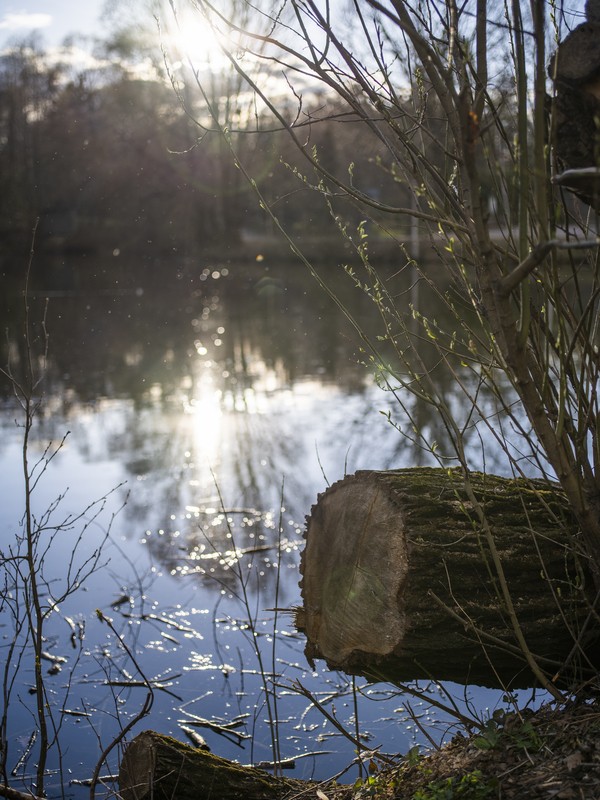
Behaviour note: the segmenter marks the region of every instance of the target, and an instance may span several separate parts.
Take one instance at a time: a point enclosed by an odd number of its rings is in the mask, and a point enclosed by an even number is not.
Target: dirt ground
[[[371,774],[355,787],[323,786],[315,795],[321,800],[361,800],[368,798],[381,798],[387,800],[561,800],[600,800],[600,701],[596,698],[574,701],[562,706],[550,705],[526,714],[511,714],[491,720],[483,731],[468,737],[459,734],[446,746],[425,756],[411,756],[398,767],[380,768],[374,759]]]

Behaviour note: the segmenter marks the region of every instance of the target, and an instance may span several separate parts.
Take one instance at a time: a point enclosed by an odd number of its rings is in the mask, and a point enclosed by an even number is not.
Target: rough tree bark
[[[298,612],[297,625],[307,635],[306,657],[325,659],[329,667],[382,680],[402,682],[420,677],[513,688],[533,685],[532,675],[516,642],[502,595],[492,550],[496,549],[527,644],[546,674],[571,682],[600,664],[599,630],[592,611],[596,594],[583,557],[578,557],[580,540],[577,524],[558,485],[471,473],[470,480],[478,508],[468,500],[462,475],[458,471],[420,468],[387,472],[360,472],[337,483],[320,496],[307,522],[306,543],[301,562],[303,607]],[[481,522],[482,511],[492,530],[493,544],[485,536]]]
[[[303,781],[275,777],[260,769],[245,767],[217,756],[205,750],[195,748],[172,738],[152,731],[145,731],[138,735],[127,747],[122,758],[119,774],[119,796],[124,800],[217,800],[280,800],[306,789],[309,784]]]
[[[577,170],[579,174],[565,176],[560,182],[576,194],[598,212],[600,212],[600,177],[588,168],[600,167],[600,2],[588,3],[586,8],[587,21],[574,29],[560,44],[549,66],[549,73],[555,85],[555,112],[553,140],[558,159],[564,169]],[[587,169],[588,174],[580,172]]]

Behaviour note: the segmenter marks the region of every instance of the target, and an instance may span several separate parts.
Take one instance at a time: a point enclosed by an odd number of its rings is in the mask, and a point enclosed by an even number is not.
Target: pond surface
[[[298,265],[219,265],[198,263],[165,272],[164,285],[148,286],[125,275],[119,286],[93,285],[102,264],[65,263],[69,287],[31,292],[31,317],[38,335],[46,297],[49,352],[41,400],[29,443],[29,466],[34,469],[33,511],[43,531],[40,546],[47,618],[45,681],[61,746],[50,751],[48,796],[84,796],[86,790],[68,781],[89,778],[100,754],[138,714],[152,685],[154,702],[148,717],[134,724],[128,738],[149,727],[182,739],[201,734],[215,753],[250,764],[273,760],[273,730],[282,759],[295,758],[295,777],[327,778],[351,767],[357,748],[341,729],[386,754],[404,753],[417,742],[428,743],[419,727],[439,724],[431,733],[437,739],[453,730],[444,713],[392,687],[355,682],[343,675],[308,667],[290,609],[300,602],[299,565],[305,519],[319,492],[356,469],[386,469],[426,463],[425,456],[391,426],[384,414],[395,408],[361,362],[360,341],[342,314]],[[24,613],[6,601],[2,610],[2,646],[15,680],[8,706],[8,772],[29,786],[37,762],[30,644],[21,633],[14,653],[15,619]],[[24,529],[23,417],[6,384],[0,420],[0,548],[7,555]],[[481,711],[502,702],[498,691],[426,685],[424,693],[447,705],[447,690],[461,707]],[[342,297],[367,330],[374,324],[371,302],[348,282],[341,283]],[[116,772],[120,748],[113,747],[101,774]],[[332,718],[326,718],[301,691],[310,690]],[[12,332],[11,356],[19,350],[19,335]],[[358,776],[355,765],[340,780],[351,782]]]

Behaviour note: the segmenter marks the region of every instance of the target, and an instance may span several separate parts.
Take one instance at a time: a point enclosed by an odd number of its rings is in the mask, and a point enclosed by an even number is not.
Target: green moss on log
[[[145,731],[137,736],[126,749],[121,764],[119,775],[119,792],[123,800],[233,800],[280,800],[307,788],[307,782],[273,776],[260,769],[246,767],[222,758],[210,752],[192,747],[180,741],[153,731]]]
[[[401,682],[422,677],[516,687],[533,682],[509,618],[494,557],[498,558],[527,644],[550,676],[558,672],[570,682],[600,664],[599,629],[589,614],[596,597],[581,549],[579,529],[559,486],[547,482],[505,478],[478,473],[470,473],[468,492],[463,475],[457,470],[419,468],[384,472],[360,472],[339,482],[321,495],[307,522],[306,545],[301,561],[303,606],[300,625],[307,634],[307,657],[325,659],[330,667]]]

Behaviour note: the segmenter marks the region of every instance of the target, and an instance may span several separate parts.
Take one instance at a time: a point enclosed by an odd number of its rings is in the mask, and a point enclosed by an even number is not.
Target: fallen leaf
[[[570,772],[577,768],[583,761],[583,755],[580,751],[576,751],[568,755],[565,759],[565,764],[569,772]]]

